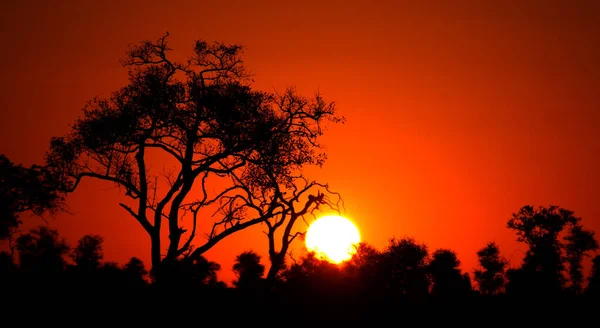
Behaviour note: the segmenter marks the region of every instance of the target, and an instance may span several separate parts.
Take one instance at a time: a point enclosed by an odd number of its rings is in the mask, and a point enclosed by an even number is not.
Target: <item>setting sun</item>
[[[360,234],[356,226],[349,220],[340,216],[326,216],[320,218],[310,225],[307,233],[305,243],[308,250],[314,252],[320,258],[325,259],[333,263],[340,263],[350,259],[355,250],[354,246],[360,242]]]

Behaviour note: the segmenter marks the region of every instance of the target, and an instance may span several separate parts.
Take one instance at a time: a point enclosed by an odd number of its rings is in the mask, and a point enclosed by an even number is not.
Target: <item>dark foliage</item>
[[[64,205],[64,198],[60,191],[60,186],[57,179],[48,168],[37,165],[26,167],[12,163],[5,155],[0,154],[0,239],[4,239],[9,238],[14,231],[21,223],[21,214],[28,212],[40,216],[47,212],[52,213],[61,209]]]
[[[503,291],[506,281],[505,275],[508,264],[507,260],[501,256],[499,247],[495,242],[491,242],[477,252],[479,263],[483,270],[475,269],[475,280],[479,287],[479,291],[484,295],[495,295]]]
[[[432,309],[445,309],[459,305],[476,310],[483,315],[502,305],[523,306],[537,297],[536,301],[547,306],[566,307],[598,301],[600,278],[600,256],[594,257],[592,272],[588,278],[584,293],[573,293],[573,282],[552,294],[546,292],[536,295],[532,294],[532,280],[547,276],[527,269],[529,258],[525,258],[521,267],[505,271],[507,264],[496,243],[491,242],[477,252],[482,269],[474,271],[478,290],[472,288],[470,275],[460,270],[460,261],[455,252],[449,249],[439,249],[430,254],[426,245],[408,237],[398,239],[392,238],[384,249],[379,250],[364,242],[358,245],[353,258],[341,264],[334,264],[318,259],[314,253],[309,253],[290,265],[282,266],[275,285],[265,286],[265,267],[260,256],[251,250],[237,255],[233,269],[237,276],[231,288],[217,278],[220,265],[199,255],[180,258],[173,262],[160,284],[152,283],[143,262],[134,257],[124,265],[103,261],[102,246],[103,239],[96,235],[83,236],[72,251],[56,231],[45,227],[39,227],[17,238],[17,263],[9,252],[0,252],[1,288],[13,299],[26,295],[47,295],[42,293],[61,293],[76,299],[111,297],[120,302],[134,302],[139,305],[152,306],[155,300],[170,296],[183,300],[192,297],[189,304],[198,304],[200,310],[217,311],[226,306],[243,306],[239,312],[251,316],[247,320],[253,321],[252,313],[268,306],[271,318],[281,320],[293,315],[299,309],[310,309],[310,317],[299,317],[295,323],[304,326],[314,321],[347,323],[370,322],[374,317],[382,320],[393,317],[390,308],[404,309],[407,318],[417,315],[411,309],[412,305],[427,305]],[[593,234],[585,234],[586,247],[569,246],[583,230],[579,221],[565,238],[566,253],[591,249]],[[556,286],[561,281],[541,281],[539,286]],[[574,262],[568,254],[561,260],[567,263]],[[69,257],[75,261],[71,265],[68,261]]]
[[[181,256],[189,256],[191,263],[226,237],[248,227],[285,214],[279,205],[295,201],[296,196],[284,191],[293,189],[305,165],[322,165],[326,158],[319,141],[327,122],[342,122],[343,118],[336,116],[334,104],[326,101],[319,95],[312,97],[300,96],[292,87],[279,94],[254,90],[243,63],[241,46],[197,41],[188,60],[179,63],[171,59],[168,34],[155,41],[145,41],[129,48],[122,62],[129,70],[129,83],[105,99],[94,99],[84,108],[82,117],[75,122],[70,133],[52,139],[46,161],[54,176],[59,177],[66,191],[74,191],[83,178],[99,179],[119,186],[132,201],[120,203],[121,207],[140,223],[150,237],[151,261],[155,279],[173,270],[170,265],[178,266]],[[192,246],[196,232],[199,211],[208,208],[213,209],[212,228],[201,245]],[[175,163],[173,172],[157,171],[148,156],[149,152],[160,152]],[[164,229],[168,229],[169,241],[164,254],[160,236]],[[187,213],[189,220],[182,220]]]
[[[567,283],[565,276],[565,266],[569,264],[569,272],[571,279],[571,292],[580,293],[582,279],[581,272],[581,262],[586,253],[598,247],[592,232],[584,230],[580,224],[581,218],[575,216],[573,211],[556,206],[542,207],[524,206],[509,220],[507,226],[517,232],[518,240],[527,244],[529,248],[520,268],[508,270],[507,275],[509,281],[506,287],[507,293],[521,297],[543,299],[547,300],[559,298],[563,296]],[[565,242],[560,237],[566,233]]]
[[[593,260],[592,271],[588,280],[588,285],[586,289],[586,293],[587,295],[600,300],[600,255],[596,255]]]
[[[578,295],[582,289],[582,284],[584,277],[582,271],[582,259],[589,254],[586,254],[591,251],[595,251],[599,246],[595,238],[595,234],[593,231],[585,230],[581,225],[577,224],[570,229],[569,234],[565,237],[566,243],[565,247],[566,253],[566,261],[570,267],[568,271],[571,282],[571,291]]]
[[[187,62],[171,61],[166,35],[155,41],[145,41],[130,48],[122,63],[129,68],[129,83],[105,99],[94,99],[86,106],[68,134],[52,139],[45,166],[22,167],[0,155],[0,239],[10,239],[10,252],[0,252],[0,287],[8,303],[43,307],[54,304],[57,294],[95,311],[92,301],[103,300],[105,307],[119,303],[129,312],[142,311],[153,319],[185,317],[192,313],[200,320],[216,318],[215,309],[228,311],[221,323],[232,323],[234,319],[259,323],[295,324],[305,327],[328,322],[347,325],[386,319],[417,317],[426,322],[421,314],[411,313],[411,305],[435,307],[446,310],[458,304],[472,313],[493,313],[499,304],[507,304],[538,320],[529,303],[559,306],[600,301],[600,256],[594,256],[591,275],[585,280],[581,262],[599,248],[593,232],[585,229],[574,212],[555,206],[543,207],[524,206],[508,220],[507,225],[528,248],[521,265],[507,270],[508,263],[495,243],[489,243],[477,252],[481,268],[473,273],[478,289],[474,291],[469,273],[462,271],[457,253],[445,247],[430,253],[428,246],[409,237],[391,239],[381,251],[366,243],[359,244],[353,257],[343,264],[332,264],[309,253],[291,264],[286,263],[291,243],[304,233],[294,232],[294,224],[321,209],[340,211],[341,197],[326,185],[306,178],[303,173],[304,166],[324,164],[326,157],[319,144],[324,122],[342,122],[333,105],[317,94],[313,99],[298,95],[292,87],[280,94],[253,90],[241,58],[242,46],[197,41]],[[141,225],[150,238],[150,271],[139,258],[133,257],[124,265],[104,260],[102,236],[83,235],[73,250],[55,230],[43,225],[13,239],[22,213],[29,212],[38,215],[63,208],[65,192],[73,192],[84,177],[104,180],[122,188],[129,199],[119,205]],[[217,279],[221,266],[202,255],[236,231],[263,223],[267,228],[269,269],[252,250],[237,255],[233,269],[237,277],[231,287]],[[192,246],[201,209],[215,208],[211,228],[203,245]],[[161,152],[175,162],[176,172],[153,172],[148,154],[151,150]],[[161,234],[166,228],[169,238],[168,245],[161,245]],[[447,323],[456,318],[440,315]],[[190,311],[183,304],[192,304]]]

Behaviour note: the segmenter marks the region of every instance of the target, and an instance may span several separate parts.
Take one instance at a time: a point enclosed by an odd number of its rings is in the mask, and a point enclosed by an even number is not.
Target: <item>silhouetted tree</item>
[[[582,261],[587,252],[598,249],[599,245],[594,236],[594,231],[585,230],[581,225],[577,224],[572,226],[568,234],[565,238],[567,242],[565,246],[566,252],[566,260],[569,264],[569,270],[568,270],[571,281],[571,290],[576,294],[581,293],[583,279],[582,266]]]
[[[596,255],[592,261],[592,267],[590,275],[588,278],[588,284],[586,288],[586,294],[590,296],[596,297],[600,297],[600,255]]]
[[[338,194],[329,190],[328,186],[314,181],[310,182],[302,176],[290,180],[288,184],[280,184],[273,177],[271,182],[266,189],[262,188],[261,192],[254,199],[260,199],[259,203],[269,203],[276,204],[277,208],[272,217],[267,219],[265,223],[268,229],[266,233],[268,239],[269,259],[271,263],[266,279],[267,288],[272,288],[284,264],[290,246],[297,237],[305,235],[305,231],[294,231],[294,226],[299,219],[306,222],[305,215],[314,215],[314,212],[320,210],[322,206],[326,206],[328,210],[340,211],[339,205],[341,198]],[[333,195],[337,196],[335,202],[329,197]],[[269,200],[264,200],[264,195],[269,195]]]
[[[64,198],[60,192],[58,182],[48,169],[38,165],[33,165],[29,167],[14,164],[4,155],[0,153],[0,239],[8,238],[11,234],[11,230],[17,228],[21,222],[20,217],[21,214],[27,212],[40,216],[47,211],[52,213],[62,208],[64,204]]]
[[[177,259],[172,265],[165,267],[168,271],[164,270],[165,277],[163,286],[174,291],[181,290],[202,289],[218,287],[219,288],[225,286],[222,282],[218,281],[217,274],[221,267],[219,263],[207,260],[203,255],[196,255]]]
[[[52,288],[54,284],[58,285],[59,279],[64,271],[66,264],[65,257],[68,253],[69,247],[64,239],[60,238],[56,230],[44,226],[40,226],[26,234],[19,236],[16,241],[16,247],[19,257],[19,266],[21,271],[26,275],[26,279],[30,279],[29,284],[35,287],[38,283]]]
[[[258,206],[252,201],[254,186],[270,186],[273,180],[283,185],[307,164],[322,164],[325,158],[319,151],[318,141],[325,121],[341,121],[334,113],[334,105],[325,101],[318,94],[313,100],[300,96],[291,88],[280,95],[252,90],[241,58],[242,46],[196,41],[191,58],[185,62],[174,62],[168,54],[167,35],[155,41],[145,41],[129,49],[123,64],[130,68],[129,83],[107,99],[94,99],[86,108],[69,135],[52,139],[46,161],[61,178],[72,192],[83,178],[95,178],[113,183],[123,188],[134,203],[119,203],[123,208],[140,223],[150,237],[152,266],[156,277],[160,276],[159,264],[173,262],[190,250],[192,241],[196,234],[197,212],[208,206],[218,206],[220,218],[216,219],[205,243],[195,248],[189,257],[192,262],[224,238],[235,232],[261,222],[274,215],[276,203],[267,202]],[[161,151],[176,163],[177,171],[166,174],[167,185],[159,184],[158,175],[148,161],[148,151]],[[160,233],[164,224],[168,228],[169,244],[163,259]],[[187,229],[181,226],[184,213],[194,213]],[[222,189],[208,188],[209,182]],[[194,186],[199,192],[190,193]]]
[[[363,281],[370,281],[368,277],[375,278],[377,273],[377,268],[381,261],[382,254],[373,246],[365,242],[361,242],[355,246],[355,251],[350,259],[344,263],[344,269],[352,275],[356,274],[364,277]]]
[[[502,292],[506,281],[505,274],[506,267],[508,266],[508,261],[500,255],[499,247],[495,242],[491,242],[477,252],[479,263],[483,270],[475,270],[474,275],[480,291],[484,295],[495,295]]]
[[[72,257],[78,267],[83,270],[90,271],[96,270],[100,267],[100,263],[104,256],[102,243],[104,241],[102,237],[98,235],[84,235],[78,242],[77,248],[73,249]]]
[[[470,292],[470,277],[466,282],[459,268],[460,262],[455,252],[448,249],[438,249],[432,254],[432,258],[428,266],[433,282],[431,293],[437,299],[447,300],[448,299],[455,299],[466,296],[466,292]]]
[[[373,246],[365,242],[362,242],[355,246],[355,252],[349,260],[343,263],[342,267],[350,281],[353,297],[357,305],[365,310],[382,304],[391,297],[391,293],[388,292],[385,272],[383,266],[383,254]]]
[[[237,278],[233,283],[238,288],[256,288],[262,279],[266,268],[260,263],[261,257],[253,251],[246,251],[236,256],[236,259],[232,269]]]
[[[264,281],[263,277],[265,272],[265,267],[260,263],[261,257],[253,251],[246,251],[236,256],[236,259],[232,269],[237,278],[233,283],[239,293],[249,301],[256,303],[262,303],[264,287]]]
[[[562,273],[564,269],[561,244],[558,237],[567,225],[576,224],[580,219],[574,216],[574,212],[556,206],[542,207],[524,206],[510,218],[507,225],[509,229],[514,229],[517,233],[519,241],[527,243],[529,247],[519,271],[512,270],[509,279],[510,290],[529,293],[533,295],[555,295],[561,292],[564,282]]]
[[[125,275],[125,279],[127,280],[127,285],[130,287],[142,287],[147,285],[146,278],[148,274],[144,264],[140,259],[136,257],[132,257],[123,267],[123,271]]]
[[[381,267],[378,271],[382,273],[377,279],[385,283],[387,298],[390,300],[396,299],[401,301],[422,302],[426,301],[428,294],[430,282],[427,273],[428,247],[424,244],[416,242],[413,238],[406,237],[401,239],[392,238],[384,251],[382,252],[380,262]]]
[[[319,310],[320,307],[335,304],[346,300],[349,289],[339,267],[317,257],[314,252],[309,252],[305,257],[301,258],[299,262],[292,264],[282,275],[285,280],[286,303],[289,302],[296,304],[305,306],[310,304],[315,310]]]

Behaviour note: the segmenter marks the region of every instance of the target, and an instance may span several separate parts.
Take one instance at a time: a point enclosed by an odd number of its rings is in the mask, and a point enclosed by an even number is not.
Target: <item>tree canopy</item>
[[[105,99],[96,98],[89,102],[67,135],[53,138],[46,159],[47,164],[63,183],[67,191],[75,190],[83,178],[94,178],[114,183],[124,190],[129,200],[118,204],[142,225],[151,238],[152,267],[169,262],[192,251],[193,242],[199,242],[196,229],[201,210],[211,207],[218,209],[210,220],[214,224],[202,244],[196,246],[192,258],[203,253],[230,234],[273,217],[281,213],[278,202],[302,175],[302,168],[307,165],[322,165],[327,158],[319,142],[327,122],[343,122],[343,117],[337,116],[334,103],[327,101],[317,93],[313,98],[300,95],[291,87],[280,93],[254,90],[242,59],[243,47],[196,40],[191,56],[184,62],[171,60],[167,34],[155,41],[144,41],[129,48],[122,64],[129,68],[129,83]],[[173,162],[174,170],[166,173],[161,165],[152,165],[150,153],[159,152],[163,159]],[[169,240],[166,255],[162,255],[160,232],[164,226],[168,229]],[[180,223],[187,213],[193,221],[185,227]]]
[[[0,153],[0,239],[4,239],[10,237],[12,233],[22,222],[20,217],[23,213],[28,212],[40,216],[47,211],[54,212],[62,208],[64,204],[64,196],[60,191],[58,181],[52,173],[46,167],[38,165],[33,165],[29,167],[13,163],[4,155]]]

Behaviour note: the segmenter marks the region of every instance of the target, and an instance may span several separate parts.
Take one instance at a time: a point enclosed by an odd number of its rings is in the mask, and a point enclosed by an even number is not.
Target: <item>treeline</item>
[[[80,239],[75,247],[71,247],[59,234],[57,230],[44,226],[40,226],[10,241],[10,251],[0,251],[0,269],[2,273],[1,285],[3,290],[16,294],[23,292],[53,290],[63,290],[67,288],[84,292],[91,292],[95,290],[140,288],[148,286],[148,273],[143,262],[139,258],[133,257],[124,265],[109,261],[104,261],[103,246],[103,237],[96,235],[85,235]]]
[[[591,276],[583,276],[582,261],[599,248],[593,232],[585,229],[571,211],[554,206],[540,207],[524,206],[508,220],[507,227],[515,231],[519,240],[529,246],[520,267],[510,269],[501,249],[493,241],[479,250],[480,268],[473,272],[463,272],[457,255],[452,249],[431,249],[411,238],[392,238],[384,250],[361,244],[353,258],[342,265],[333,265],[309,255],[296,261],[288,259],[289,247],[297,238],[295,223],[314,213],[325,211],[339,212],[343,207],[342,197],[327,184],[304,176],[304,167],[321,167],[328,157],[320,142],[326,125],[345,122],[333,103],[317,93],[307,98],[291,87],[277,93],[255,90],[242,60],[243,46],[196,40],[186,61],[172,59],[167,34],[153,41],[144,41],[128,48],[122,62],[128,69],[129,81],[106,98],[89,101],[67,134],[52,137],[42,165],[25,166],[16,164],[0,153],[0,240],[7,240],[10,250],[0,253],[0,285],[3,298],[16,306],[62,304],[57,295],[83,303],[96,299],[108,305],[122,299],[129,303],[121,308],[153,320],[168,305],[167,317],[172,320],[202,311],[212,317],[205,302],[214,308],[229,309],[229,315],[219,319],[226,322],[240,314],[240,310],[257,304],[262,320],[270,323],[312,325],[298,310],[325,311],[332,317],[354,320],[360,312],[368,318],[384,310],[394,314],[406,304],[489,304],[497,301],[512,305],[517,301],[586,301],[598,295],[599,259],[596,255]],[[119,206],[142,227],[148,239],[149,264],[133,258],[123,265],[105,261],[102,254],[102,237],[94,235],[83,236],[76,245],[68,245],[56,231],[43,226],[16,237],[24,213],[39,215],[65,210],[67,194],[75,192],[83,179],[96,179],[118,187],[129,202],[119,202]],[[233,234],[261,223],[268,238],[268,258],[262,259],[252,251],[239,254],[232,269],[238,276],[232,288],[216,278],[221,266],[202,255]],[[214,214],[205,223],[213,225],[206,239],[197,239],[198,214],[209,208]],[[294,320],[275,321],[274,314],[290,314]],[[165,169],[165,158],[175,162],[173,171]],[[538,319],[538,313],[525,305],[529,317]],[[181,307],[190,303],[198,308],[186,313]],[[342,309],[346,315],[337,316],[333,308]],[[24,296],[26,304],[14,300]]]
[[[44,290],[75,291],[83,293],[98,292],[115,292],[134,293],[158,290],[206,296],[210,294],[210,299],[237,300],[249,304],[263,304],[271,302],[280,306],[295,305],[316,307],[339,304],[365,309],[398,304],[426,304],[482,301],[565,300],[596,300],[600,294],[600,255],[594,256],[591,274],[585,278],[582,269],[582,260],[599,248],[593,232],[585,229],[571,211],[553,206],[536,208],[526,205],[508,221],[508,227],[516,231],[518,239],[529,246],[520,268],[510,268],[498,245],[494,241],[484,245],[477,253],[480,267],[472,272],[463,271],[456,253],[450,249],[430,250],[427,245],[409,237],[391,239],[385,248],[377,249],[366,243],[361,243],[352,259],[338,266],[318,259],[312,254],[285,264],[273,283],[268,283],[265,277],[265,264],[259,255],[250,250],[238,255],[232,268],[237,277],[230,288],[216,277],[222,266],[201,256],[181,258],[169,267],[169,273],[159,286],[153,282],[152,273],[147,271],[142,261],[134,257],[123,265],[104,261],[101,235],[85,235],[72,248],[60,237],[57,231],[43,226],[21,235],[13,242],[11,252],[3,251],[0,256],[3,290],[16,294],[31,290]]]

